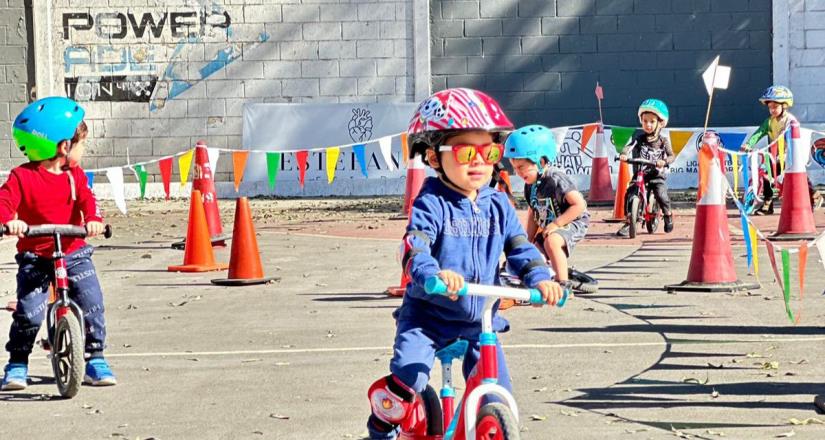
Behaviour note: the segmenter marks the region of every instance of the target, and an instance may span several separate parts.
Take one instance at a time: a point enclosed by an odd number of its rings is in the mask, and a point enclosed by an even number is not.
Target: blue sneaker
[[[0,390],[5,391],[15,391],[27,389],[28,369],[27,364],[17,363],[10,363],[5,366],[4,371],[5,372]]]
[[[104,358],[93,358],[87,361],[85,374],[84,383],[94,386],[109,386],[114,385],[117,383],[116,379],[107,362]]]

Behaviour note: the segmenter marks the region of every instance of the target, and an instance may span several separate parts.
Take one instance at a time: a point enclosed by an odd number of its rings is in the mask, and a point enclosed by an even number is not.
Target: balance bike
[[[480,358],[467,379],[465,392],[458,404],[458,413],[455,412],[455,391],[452,385],[452,362],[464,356],[470,343],[461,339],[435,353],[442,367],[442,387],[439,400],[430,386],[416,398],[416,410],[410,412],[410,419],[402,422],[398,440],[520,440],[518,409],[514,398],[509,391],[497,383],[498,365],[496,345],[497,339],[492,327],[492,310],[497,299],[504,298],[526,301],[536,305],[544,304],[539,291],[535,289],[521,289],[506,287],[465,284],[464,288],[458,292],[458,296],[473,295],[485,297],[480,338]],[[425,290],[431,295],[449,295],[443,282],[437,277],[431,277],[425,284]],[[561,308],[568,299],[569,290],[565,289],[564,294],[557,306]],[[496,397],[499,402],[492,402],[480,405],[485,397]]]
[[[649,160],[638,158],[629,158],[623,162],[633,165],[640,165],[635,177],[635,181],[629,188],[626,203],[626,209],[629,227],[628,232],[629,238],[635,238],[637,234],[637,228],[640,222],[645,227],[649,234],[653,234],[658,229],[659,219],[659,208],[657,203],[650,190],[646,188],[644,180],[645,170],[650,167],[656,168],[656,162]]]

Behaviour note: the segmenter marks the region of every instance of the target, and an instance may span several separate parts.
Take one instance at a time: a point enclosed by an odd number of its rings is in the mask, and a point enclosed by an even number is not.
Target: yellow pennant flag
[[[748,231],[754,251],[752,256],[753,260],[753,269],[755,277],[759,280],[759,269],[758,246],[758,239],[755,228],[749,224]]]
[[[242,180],[244,174],[245,168],[249,153],[249,151],[234,151],[232,154],[233,165],[234,183],[235,192],[239,192],[239,186]]]
[[[671,145],[674,153],[677,157],[689,140],[694,133],[693,131],[681,130],[669,130]]]
[[[785,166],[785,150],[786,148],[784,135],[780,135],[776,140],[778,148],[778,159],[781,166],[781,168],[784,172]]]
[[[340,153],[340,147],[331,147],[326,150],[326,170],[328,179],[328,183],[331,184],[335,177],[335,173],[338,160]]]
[[[738,163],[738,154],[731,154],[732,167],[733,171],[733,177],[734,181],[733,188],[734,195],[738,200],[738,182],[739,178]]]
[[[182,155],[179,160],[179,167],[181,183],[182,188],[186,183],[193,158],[194,153],[194,149],[192,149]]]

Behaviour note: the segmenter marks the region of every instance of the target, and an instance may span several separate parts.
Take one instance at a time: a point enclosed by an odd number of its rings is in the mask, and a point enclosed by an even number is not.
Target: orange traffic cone
[[[701,197],[697,203],[691,259],[686,280],[680,284],[664,286],[668,292],[679,291],[706,292],[727,292],[759,289],[757,284],[746,284],[738,280],[734,267],[729,229],[728,225],[723,182],[724,176],[719,168],[720,159],[718,135],[709,132],[702,144],[702,150],[708,149],[713,152],[712,163],[707,166],[707,188],[703,190],[700,183],[700,191]]]
[[[613,217],[605,219],[606,223],[626,222],[626,217],[625,202],[626,190],[630,182],[631,173],[629,164],[623,162],[619,162],[619,169],[617,187],[614,204]]]
[[[207,145],[202,141],[197,141],[195,148],[195,163],[193,173],[193,189],[200,191],[202,197],[204,209],[210,237],[213,247],[217,246],[222,247],[226,245],[225,241],[228,237],[223,234],[217,198],[214,185],[213,173],[211,167],[208,155]],[[184,249],[185,245],[185,241],[180,241],[172,244],[172,249]]]
[[[420,155],[416,155],[415,157],[407,162],[407,171],[405,191],[405,195],[401,213],[391,218],[393,219],[407,219],[412,208],[413,203],[419,192],[423,183],[425,176],[425,167]]]
[[[235,286],[261,284],[274,280],[274,277],[264,277],[260,255],[257,242],[255,229],[252,220],[248,200],[245,196],[237,199],[231,252],[228,275],[227,279],[212,279],[212,283],[218,285]]]
[[[794,120],[789,126],[790,141],[787,146],[786,153],[786,164],[782,189],[782,203],[779,223],[776,233],[769,238],[772,240],[796,240],[813,239],[816,234],[816,230],[808,186],[806,167],[810,159],[810,131],[805,131],[804,138],[798,122]]]
[[[587,201],[589,205],[596,206],[602,206],[609,205],[614,199],[614,194],[611,182],[608,160],[604,138],[604,128],[601,123],[597,125],[596,140],[596,145],[591,166],[591,182]]]
[[[183,266],[169,266],[167,271],[174,272],[203,272],[227,269],[227,264],[216,263],[213,252],[200,191],[193,189],[190,204],[189,221],[186,240]]]

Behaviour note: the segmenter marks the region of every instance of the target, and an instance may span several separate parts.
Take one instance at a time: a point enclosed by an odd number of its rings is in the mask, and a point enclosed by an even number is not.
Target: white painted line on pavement
[[[184,352],[121,353],[106,353],[106,358],[147,357],[180,357],[203,356],[248,355],[283,354],[332,353],[375,351],[387,351],[392,349],[389,345],[379,347],[347,347],[325,348],[287,349],[255,350]],[[666,341],[656,341],[654,342],[603,343],[539,344],[524,344],[504,345],[504,349],[549,349],[572,348],[605,348],[628,347],[665,346]],[[821,337],[776,339],[738,340],[700,341],[689,340],[683,343],[679,338],[675,342],[679,345],[683,344],[700,345],[769,343],[808,342],[820,342],[825,341],[825,336]]]

